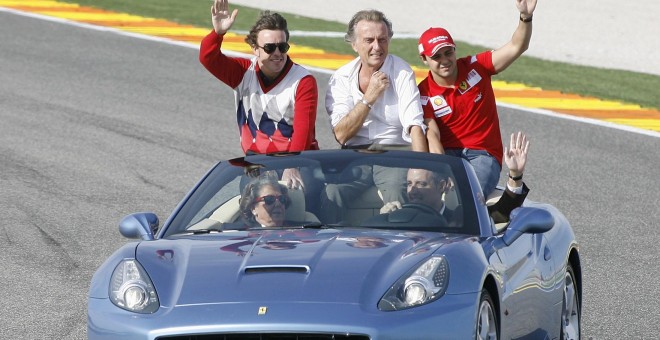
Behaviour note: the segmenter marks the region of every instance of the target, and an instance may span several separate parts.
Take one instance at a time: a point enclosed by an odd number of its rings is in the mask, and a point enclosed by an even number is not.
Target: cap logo
[[[433,38],[428,41],[429,44],[433,44],[439,41],[443,41],[448,40],[448,37],[444,35],[440,36],[437,36]]]

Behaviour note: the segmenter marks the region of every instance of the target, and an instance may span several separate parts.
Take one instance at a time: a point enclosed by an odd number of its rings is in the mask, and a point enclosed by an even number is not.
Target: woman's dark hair
[[[259,227],[260,225],[256,220],[252,212],[252,210],[256,203],[255,200],[257,199],[262,187],[266,186],[270,186],[274,188],[278,188],[281,194],[287,198],[285,206],[287,209],[291,201],[288,198],[288,191],[286,186],[279,183],[276,178],[269,176],[261,176],[254,179],[246,185],[241,196],[239,209],[242,218],[247,225],[251,227]]]
[[[388,37],[392,38],[393,34],[392,25],[391,21],[388,20],[383,13],[379,11],[374,9],[368,10],[362,10],[356,13],[349,22],[348,26],[348,30],[345,36],[345,41],[350,43],[354,42],[355,38],[355,27],[360,21],[365,20],[375,22],[384,22],[388,30]]]
[[[289,31],[287,27],[287,23],[286,19],[277,13],[272,13],[269,11],[263,11],[260,15],[256,22],[249,32],[244,41],[253,47],[258,46],[257,39],[258,33],[263,30],[281,30],[285,32],[286,38],[287,43],[289,39]]]

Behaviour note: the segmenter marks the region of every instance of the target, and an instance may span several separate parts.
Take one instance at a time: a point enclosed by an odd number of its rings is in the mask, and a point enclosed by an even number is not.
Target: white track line
[[[143,34],[128,32],[115,28],[82,23],[60,18],[53,17],[1,7],[0,11],[39,19],[54,22],[100,31],[105,31],[140,39],[153,41],[190,48],[199,49],[199,45],[186,42],[177,41],[165,38],[156,37]],[[497,102],[499,106],[505,107],[557,118],[571,120],[594,125],[625,131],[644,135],[657,138],[660,138],[660,132],[622,125],[600,120],[575,116],[542,109],[531,108],[505,103]],[[316,72],[327,74],[334,74],[333,70],[305,66],[307,68]],[[251,57],[247,54],[227,51],[225,54],[230,55],[246,57]],[[329,34],[340,34],[337,32],[329,32]],[[321,37],[322,32],[317,32]]]

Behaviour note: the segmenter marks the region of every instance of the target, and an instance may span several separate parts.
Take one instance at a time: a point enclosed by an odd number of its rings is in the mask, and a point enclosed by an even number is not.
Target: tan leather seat
[[[384,204],[381,194],[375,185],[366,190],[349,204],[346,210],[344,222],[354,226],[361,225],[362,221],[370,217],[380,214],[380,210]]]
[[[320,222],[319,220],[313,213],[306,211],[305,195],[302,189],[289,189],[288,194],[290,202],[291,202],[285,213],[285,220],[293,222]],[[286,185],[282,180],[280,183]]]
[[[504,190],[498,187],[487,197],[486,201],[486,205],[489,206],[494,204],[497,203],[500,198],[503,194]],[[505,222],[501,223],[495,223],[494,225],[497,233],[503,232],[506,228],[508,226],[508,222]]]
[[[504,192],[504,190],[500,188],[495,188],[495,190],[487,197],[486,201],[486,205],[490,206],[491,205],[495,204],[500,198]]]
[[[239,219],[240,215],[239,207],[241,195],[237,195],[226,202],[216,209],[213,214],[208,218],[222,223],[231,223],[236,221]]]

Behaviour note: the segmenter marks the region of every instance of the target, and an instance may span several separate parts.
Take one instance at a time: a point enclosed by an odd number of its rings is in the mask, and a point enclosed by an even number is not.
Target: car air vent
[[[245,273],[248,274],[262,273],[279,272],[279,273],[284,272],[299,273],[306,274],[310,272],[310,268],[307,266],[296,266],[288,265],[286,266],[250,266],[245,268]]]

